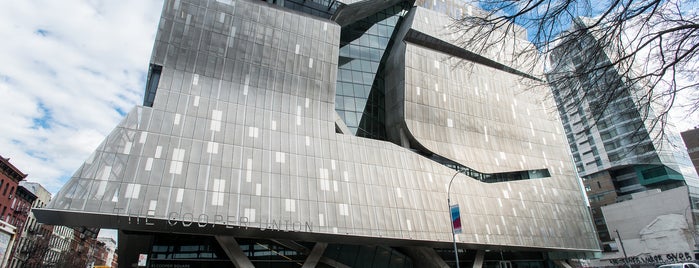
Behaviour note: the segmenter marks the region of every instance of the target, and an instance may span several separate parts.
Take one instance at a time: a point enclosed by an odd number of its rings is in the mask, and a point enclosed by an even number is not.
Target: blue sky
[[[51,193],[56,193],[65,182],[109,132],[133,106],[141,103],[147,69],[160,11],[163,0],[136,0],[114,1],[86,0],[46,1],[28,0],[24,1],[0,1],[0,65],[0,106],[5,126],[0,134],[0,155],[11,158],[10,162],[29,175],[28,180],[42,183]]]
[[[0,1],[0,110],[3,126],[0,136],[0,154],[25,173],[29,174],[26,180],[38,182],[55,194],[79,166],[132,107],[141,103],[148,63],[163,0],[129,0],[113,1],[91,0],[70,0],[54,1],[24,0],[20,1]],[[115,236],[113,230],[102,235]]]

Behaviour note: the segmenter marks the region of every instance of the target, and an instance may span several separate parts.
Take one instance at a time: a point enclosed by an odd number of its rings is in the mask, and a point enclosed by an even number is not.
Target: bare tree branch
[[[594,127],[605,127],[604,120],[614,114],[626,116],[620,109],[631,109],[619,99],[629,94],[633,95],[633,104],[644,124],[635,124],[638,135],[652,135],[654,139],[664,138],[669,111],[679,103],[687,110],[688,114],[699,111],[699,84],[696,80],[699,69],[699,18],[695,2],[679,0],[612,0],[608,1],[540,0],[517,1],[505,0],[486,0],[476,2],[485,12],[455,18],[451,29],[458,32],[462,46],[477,53],[487,54],[495,48],[511,53],[513,67],[534,74],[541,73],[536,69],[545,66],[547,82],[554,87],[571,89],[560,91],[557,97],[559,109],[569,109],[584,99],[594,100],[580,107],[595,117],[586,119],[585,132]],[[523,37],[520,26],[527,30],[527,38],[534,46],[503,48],[499,46],[509,40]],[[536,54],[542,54],[548,57],[531,57]],[[679,98],[681,93],[692,97]]]

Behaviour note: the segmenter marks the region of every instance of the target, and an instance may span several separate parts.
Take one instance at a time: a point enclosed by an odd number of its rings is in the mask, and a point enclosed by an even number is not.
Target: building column
[[[405,132],[403,128],[402,127],[399,131],[400,141],[400,145],[405,148],[410,149],[410,142],[408,137]]]
[[[475,260],[474,258],[473,268],[481,268],[483,265],[484,261],[485,251],[483,250],[478,250],[476,253]]]
[[[572,268],[571,265],[570,265],[564,260],[554,260],[554,264],[555,263],[557,267],[564,268]]]
[[[312,268],[316,267],[316,266],[320,260],[323,254],[323,253],[327,247],[327,243],[323,243],[317,242],[319,243],[316,243],[309,255],[307,259],[306,259],[302,268]]]
[[[254,266],[241,249],[239,245],[233,236],[222,236],[216,235],[215,237],[218,242],[228,257],[233,263],[236,267],[243,268],[254,268]]]
[[[412,260],[415,267],[436,268],[446,268],[450,267],[436,252],[433,248],[427,247],[400,247],[400,251],[408,256]]]
[[[313,253],[312,251],[297,243],[293,241],[289,240],[284,240],[272,239],[271,241],[283,246],[309,255],[309,258],[305,261],[307,262],[311,260],[310,257]],[[319,254],[317,263],[315,264],[316,266],[318,262],[323,263],[331,267],[338,268],[350,268],[350,267],[330,258],[323,256],[324,251],[327,247],[327,243],[323,243],[323,249]],[[314,251],[320,245],[316,244],[313,249]]]

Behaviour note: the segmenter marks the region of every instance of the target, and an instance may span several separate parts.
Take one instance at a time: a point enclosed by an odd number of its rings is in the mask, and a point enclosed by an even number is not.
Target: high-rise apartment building
[[[640,83],[628,83],[633,72],[622,73],[616,68],[603,68],[614,61],[614,54],[604,48],[593,34],[586,32],[580,36],[562,40],[551,55],[552,68],[548,71],[548,75],[578,173],[582,178],[591,205],[594,222],[605,251],[618,251],[615,230],[608,230],[601,208],[606,205],[621,202],[632,198],[632,194],[653,189],[667,190],[686,185],[689,190],[692,207],[686,211],[696,211],[699,194],[699,180],[693,170],[678,134],[674,132],[669,121],[666,128],[660,129],[653,105],[647,109],[638,105],[647,89]],[[579,18],[573,27],[585,26],[586,18]]]
[[[520,49],[526,35],[522,29],[518,40],[506,40],[497,51],[478,54],[457,45],[457,36],[445,31],[453,16],[479,12],[462,1],[211,0],[166,0],[152,56],[144,105],[134,108],[72,177],[46,209],[36,213],[44,223],[119,229],[119,267],[185,264],[195,267],[250,267],[255,265],[341,267],[442,267],[455,264],[453,242],[457,245],[460,265],[544,267],[597,252],[599,247],[582,189],[569,158],[567,144],[557,115],[543,92],[524,89],[523,83],[541,76],[525,72],[501,51]],[[461,230],[452,238],[448,200],[460,206]]]
[[[695,170],[699,175],[699,128],[694,127],[696,128],[689,130],[680,133],[686,147],[692,163],[694,166]]]

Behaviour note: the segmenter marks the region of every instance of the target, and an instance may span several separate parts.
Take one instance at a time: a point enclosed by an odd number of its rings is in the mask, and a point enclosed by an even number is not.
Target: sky
[[[0,132],[0,154],[23,172],[29,174],[27,180],[40,183],[54,195],[72,174],[133,106],[141,104],[148,64],[163,0],[123,0],[119,1],[83,0],[42,1],[36,0],[15,1],[0,0],[0,83],[0,112],[4,126]]]
[[[51,192],[55,194],[130,109],[141,104],[150,56],[163,0],[126,0],[114,1],[92,0],[26,0],[20,1],[0,0],[0,83],[0,112],[4,126],[0,132],[0,154],[23,172],[29,174],[26,180],[40,183]],[[691,128],[698,121],[694,120],[677,120],[679,129],[684,130]]]
[[[26,0],[20,1],[0,0],[0,83],[0,110],[3,126],[0,132],[0,156],[10,159],[11,163],[28,175],[26,180],[40,183],[54,195],[129,110],[136,105],[141,105],[148,65],[163,0],[127,0],[113,1],[91,0]],[[107,232],[106,236],[113,236],[113,232]]]

